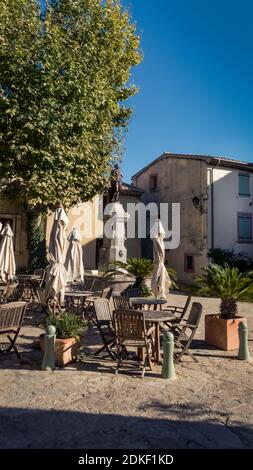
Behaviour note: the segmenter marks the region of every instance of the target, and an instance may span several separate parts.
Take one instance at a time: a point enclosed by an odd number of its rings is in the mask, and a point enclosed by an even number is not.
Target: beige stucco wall
[[[81,244],[83,248],[83,260],[85,269],[89,270],[96,269],[96,251],[97,239],[103,235],[103,227],[102,223],[103,219],[103,195],[96,195],[91,201],[80,204],[66,211],[69,219],[69,223],[66,230],[66,236],[68,236],[74,227],[79,229],[81,236]],[[141,256],[141,240],[137,239],[130,239],[126,240],[126,245],[128,252],[128,257],[136,257]],[[53,214],[50,214],[47,221],[46,234],[46,242],[48,248],[53,219]],[[127,202],[139,202],[139,199],[132,196],[128,196],[122,195],[120,200],[125,210]]]
[[[103,235],[103,195],[96,195],[91,201],[77,205],[69,210],[66,211],[69,219],[69,223],[66,232],[67,237],[75,226],[79,229],[81,236],[81,244],[83,248],[83,259],[85,269],[90,270],[96,268],[96,251],[97,239]],[[26,227],[26,214],[22,205],[15,201],[11,201],[3,198],[0,201],[0,219],[4,222],[11,219],[14,235],[14,247],[17,269],[24,268],[27,266],[28,257]],[[128,257],[136,257],[141,256],[141,242],[138,238],[126,240],[126,245],[128,252]],[[54,213],[50,213],[47,219],[46,228],[46,244],[48,248]],[[120,199],[125,209],[127,202],[139,202],[139,198],[132,196],[122,195]]]
[[[145,194],[143,198],[145,202],[169,203],[169,222],[171,225],[171,203],[180,203],[180,218],[181,224],[180,243],[179,247],[173,250],[166,251],[166,258],[168,265],[174,268],[178,273],[180,281],[188,283],[192,282],[193,274],[185,272],[184,266],[185,254],[194,255],[195,270],[194,274],[199,273],[202,266],[207,264],[207,201],[203,202],[203,212],[195,208],[191,200],[195,196],[207,195],[207,166],[205,162],[192,159],[176,158],[171,157],[165,159],[159,160],[137,177],[133,178],[133,183],[144,190]],[[154,192],[150,192],[149,183],[149,179],[152,174],[157,174],[157,190]],[[152,256],[152,249],[150,248],[150,256]],[[151,242],[148,246],[152,247]]]
[[[14,201],[9,200],[1,198],[0,201],[0,219],[4,221],[10,219],[12,224],[14,235],[14,250],[16,265],[17,270],[26,266],[28,257],[27,245],[26,226],[26,214],[22,205]]]
[[[66,231],[66,236],[68,237],[72,230],[76,227],[79,231],[81,236],[81,243],[83,250],[83,260],[85,269],[89,270],[91,269],[95,269],[96,259],[96,242],[97,234],[101,233],[99,221],[99,217],[101,220],[102,200],[102,196],[96,195],[91,201],[79,204],[66,211],[69,221]],[[50,234],[52,227],[54,214],[52,212],[48,217],[46,231],[46,239],[47,249],[49,244]]]

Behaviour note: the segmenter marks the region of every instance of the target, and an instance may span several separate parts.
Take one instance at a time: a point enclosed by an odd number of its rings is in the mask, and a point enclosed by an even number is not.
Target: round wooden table
[[[136,309],[141,310],[150,310],[151,307],[153,307],[152,310],[162,310],[162,305],[166,304],[167,302],[168,301],[164,299],[150,298],[143,298],[139,297],[137,298],[131,298],[131,303]]]

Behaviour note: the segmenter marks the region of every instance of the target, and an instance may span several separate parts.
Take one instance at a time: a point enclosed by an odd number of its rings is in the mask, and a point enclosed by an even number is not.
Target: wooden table
[[[143,298],[139,297],[137,298],[131,298],[131,303],[136,309],[141,310],[147,310],[151,308],[149,307],[153,307],[153,310],[158,310],[158,307],[161,311],[163,305],[167,303],[167,300],[163,299],[151,298]]]
[[[165,322],[174,317],[174,313],[165,313],[156,310],[152,311],[145,311],[144,314],[145,322],[152,323],[155,327],[155,362],[160,363],[161,361],[160,340],[160,329],[161,323]]]
[[[40,275],[28,274],[21,274],[16,276],[18,284],[17,288],[19,295],[20,300],[25,300],[30,302],[33,301],[38,301],[38,297],[36,289],[39,286],[42,279]]]
[[[86,298],[90,296],[92,292],[88,291],[65,291],[65,297],[66,307],[69,308],[77,313],[83,313],[85,306]]]

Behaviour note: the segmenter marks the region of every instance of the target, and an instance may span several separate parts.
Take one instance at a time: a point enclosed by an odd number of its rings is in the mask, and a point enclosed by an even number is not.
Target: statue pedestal
[[[129,217],[129,215],[125,212],[123,207],[119,201],[109,204],[108,214],[104,218],[104,236],[103,245],[100,251],[99,262],[99,270],[106,271],[109,269],[115,269],[115,271],[118,271],[118,267],[113,264],[116,261],[121,261],[125,263],[127,260],[127,250],[125,246],[125,224]]]

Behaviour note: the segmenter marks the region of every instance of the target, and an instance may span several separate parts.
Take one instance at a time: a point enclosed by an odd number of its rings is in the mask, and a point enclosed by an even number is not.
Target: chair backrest
[[[141,289],[139,288],[128,288],[124,291],[124,295],[128,298],[135,297],[142,297],[143,295],[143,293]]]
[[[70,283],[68,287],[69,287],[71,291],[75,291],[77,290],[81,291],[85,289],[85,285],[84,282],[73,282],[71,283]]]
[[[46,298],[45,289],[42,287],[38,287],[37,289],[36,287],[36,292],[40,303],[44,305],[46,304]]]
[[[112,319],[113,321],[112,312],[110,306],[109,300],[104,298],[99,298],[94,301],[94,307],[97,321],[100,322],[105,322],[103,321],[112,322]]]
[[[40,287],[43,286],[45,279],[47,271],[47,270],[43,268],[39,268],[34,270],[34,275],[40,276],[40,281],[39,285]]]
[[[129,298],[128,298],[124,296],[113,296],[113,301],[115,310],[126,310],[131,308],[130,302]]]
[[[189,295],[186,300],[186,302],[183,308],[181,315],[181,318],[182,320],[185,316],[188,309],[189,305],[191,301],[192,296],[190,295]]]
[[[26,302],[11,302],[11,303],[0,305],[0,330],[4,331],[13,328],[17,328],[21,327],[25,313],[27,304]]]
[[[18,293],[17,291],[17,295],[14,296],[15,290],[16,292],[18,285],[18,283],[8,283],[6,294],[6,298],[8,299],[8,298],[13,296],[15,297],[15,300],[18,300]],[[16,298],[17,296],[17,299]]]
[[[113,315],[115,327],[116,335],[120,339],[125,339],[136,341],[144,339],[146,335],[146,331],[144,315],[143,311],[135,310],[130,310],[115,310]]]
[[[95,279],[96,281],[95,277],[88,278],[86,277],[85,276],[84,285],[85,290],[92,291],[93,287],[94,289]]]
[[[197,327],[201,318],[203,308],[201,304],[198,302],[193,302],[189,315],[187,319],[187,323]]]
[[[37,276],[39,276],[43,277],[45,271],[44,268],[37,268],[39,269],[35,269],[33,274]]]
[[[18,284],[24,286],[30,285],[31,279],[31,274],[21,274],[16,276],[17,278]]]
[[[110,299],[112,295],[113,289],[110,287],[106,287],[108,288],[105,288],[102,290],[101,297],[102,298],[110,300]]]

